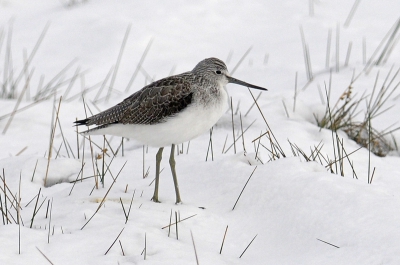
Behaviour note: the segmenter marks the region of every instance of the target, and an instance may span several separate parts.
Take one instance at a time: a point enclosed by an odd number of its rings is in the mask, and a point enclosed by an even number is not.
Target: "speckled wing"
[[[77,125],[105,125],[118,123],[127,124],[154,124],[163,122],[168,118],[175,115],[192,103],[192,97],[193,93],[190,87],[190,82],[180,75],[166,78],[156,81],[133,94],[117,105],[85,120],[77,121]]]

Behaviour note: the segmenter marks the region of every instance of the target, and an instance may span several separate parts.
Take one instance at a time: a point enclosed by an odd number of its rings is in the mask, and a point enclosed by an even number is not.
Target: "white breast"
[[[224,87],[221,86],[219,97],[211,101],[204,105],[195,100],[191,105],[166,121],[158,124],[149,125],[119,124],[114,124],[102,129],[92,131],[88,134],[102,135],[106,134],[120,136],[133,139],[143,144],[156,147],[161,147],[168,146],[172,144],[177,144],[188,141],[208,131],[220,118],[226,111],[228,107],[228,95]]]

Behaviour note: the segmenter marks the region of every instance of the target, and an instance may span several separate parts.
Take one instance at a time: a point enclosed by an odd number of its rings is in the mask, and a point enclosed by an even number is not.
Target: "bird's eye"
[[[219,70],[218,69],[215,73],[219,75],[223,73]]]

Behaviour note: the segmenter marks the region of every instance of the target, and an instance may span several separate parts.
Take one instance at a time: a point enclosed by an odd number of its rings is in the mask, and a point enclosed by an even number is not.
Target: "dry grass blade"
[[[109,71],[103,81],[93,101],[95,104],[98,100],[98,99],[107,83],[109,78],[110,78],[111,74],[113,73],[114,67],[111,67]]]
[[[175,230],[176,234],[176,239],[178,240],[179,239],[178,234],[178,215],[176,211],[175,212],[175,228],[176,232]]]
[[[257,234],[250,242],[242,253],[239,257],[240,259],[242,257],[252,243],[255,239],[257,236]]]
[[[24,152],[28,147],[29,146],[26,146],[18,152],[15,156],[18,156]]]
[[[375,58],[378,53],[381,49],[381,48],[384,44],[389,38],[393,33],[398,26],[399,20],[394,23],[394,24],[386,34],[377,47],[369,59],[365,66],[363,70],[364,72],[369,73],[369,72],[376,63]]]
[[[39,199],[40,198],[41,188],[39,188],[39,191],[37,195],[37,199],[35,204],[33,214],[31,220],[30,228],[32,228],[35,216],[36,216],[37,211],[36,211]]]
[[[122,43],[121,46],[116,63],[112,77],[110,83],[110,88],[113,88],[115,82],[119,67],[121,59],[122,59],[123,52],[129,35],[132,24],[129,24],[126,30],[124,38]],[[106,100],[107,103],[111,94],[111,89],[109,89],[108,93],[105,100]]]
[[[21,222],[22,220],[20,212],[21,208],[20,204],[21,200],[21,172],[20,174],[19,183],[18,200],[17,205],[18,203],[17,212],[18,230],[18,254],[21,254]],[[372,182],[372,179],[371,180]]]
[[[289,114],[284,100],[282,98],[282,103],[284,107],[285,113],[288,119],[289,117],[290,119]]]
[[[347,67],[349,62],[351,52],[352,48],[352,42],[349,42],[349,43],[348,47],[345,61],[345,65],[343,66]]]
[[[22,78],[24,74],[27,70],[34,57],[44,38],[50,25],[50,23],[47,23],[44,28],[35,45],[33,49],[24,65],[24,66],[19,75],[16,79],[13,85],[13,87],[16,87]]]
[[[348,15],[344,24],[344,27],[347,28],[350,24],[351,21],[360,2],[360,0],[355,0],[355,1]]]
[[[76,179],[75,180],[73,186],[72,185],[71,189],[69,193],[69,197],[70,196],[74,187],[77,182],[80,175],[83,174],[83,169],[85,164],[84,161],[79,172]]]
[[[248,110],[244,116],[245,117],[248,115],[251,110],[255,105],[256,103],[259,99],[262,93],[263,92],[260,92],[257,97]]]
[[[42,98],[40,99],[23,107],[12,112],[4,115],[0,116],[0,120],[4,119],[11,116],[28,109],[36,105],[41,102],[46,100],[53,95],[48,96],[50,97]]]
[[[305,40],[304,31],[301,25],[300,28],[300,32],[302,43],[304,59],[305,63],[305,67],[307,78],[307,79],[309,82],[313,80],[313,76],[311,64],[310,54],[309,50],[308,45]]]
[[[366,63],[366,52],[367,54],[366,49],[367,51],[366,44],[366,39],[367,38],[363,37],[362,42],[362,52],[363,50],[362,55],[363,55],[362,59],[363,57],[362,61],[365,66]]]
[[[249,177],[241,191],[232,209],[233,210],[234,210],[244,190],[252,176],[257,168],[257,166],[256,166]]]
[[[233,142],[234,150],[234,154],[236,154],[236,148],[235,133],[234,123],[233,114],[233,108],[232,97],[230,98],[231,112],[231,118],[232,126]]]
[[[370,176],[371,160],[371,116],[369,116],[368,121],[368,173],[367,178],[369,184],[370,182]]]
[[[105,253],[104,255],[108,255],[107,254],[113,246],[118,239],[124,230],[126,228],[124,227],[120,232],[111,245]],[[122,244],[121,247],[122,249]]]
[[[67,98],[68,95],[75,82],[78,77],[80,73],[80,67],[77,67],[77,68],[69,83],[69,84],[64,93],[63,98]]]
[[[242,116],[240,112],[240,123],[241,129],[242,141],[243,151],[245,156],[247,152],[246,151],[244,136],[243,125],[242,120]]]
[[[350,161],[349,156],[350,154],[347,153],[343,145],[343,140],[339,142],[344,153],[341,158],[343,162],[344,157],[345,158],[346,158],[348,162],[349,163],[353,173],[353,177],[354,179],[354,175],[357,180],[358,178],[358,177],[356,173],[352,162]],[[353,153],[357,151],[361,149],[359,148],[352,152]]]
[[[114,151],[110,143],[112,139],[109,141],[106,137],[104,138],[106,143],[107,143],[107,145],[111,152],[114,157],[115,155],[116,157],[117,153],[118,150],[114,152]],[[107,153],[108,152],[104,152],[105,149],[105,151],[109,151],[107,149],[103,148],[104,149],[103,152],[103,154],[109,156]]]
[[[5,217],[7,221],[7,225],[8,223],[8,213],[7,215],[8,210],[7,205],[7,201],[8,197],[7,196],[6,180],[5,171],[3,167],[3,178],[2,178],[4,186],[3,193],[4,191],[4,205],[5,213]]]
[[[164,229],[168,227],[169,228],[173,225],[178,224],[176,223],[182,222],[193,217],[197,215],[198,214],[193,214],[195,215],[192,215],[188,217],[181,219],[176,222],[172,223],[170,221],[170,224],[163,227],[160,229]]]
[[[22,98],[26,91],[29,86],[29,83],[31,76],[32,78],[33,70],[28,77],[24,87],[22,91],[19,96],[14,108],[14,109],[9,118],[7,122],[5,127],[4,128],[2,133],[3,135],[7,132],[8,128],[10,125],[22,99]]]
[[[279,151],[283,157],[286,157],[285,152],[284,154],[283,150],[279,144],[268,123],[259,105],[255,99],[253,94],[249,88],[248,89],[248,90],[252,97],[263,119],[266,124],[269,131],[272,136]]]
[[[70,158],[70,151],[72,156],[75,160],[75,156],[70,145],[68,141],[64,136],[64,135],[61,124],[60,119],[57,120],[59,125],[60,131],[62,138],[65,149],[67,153],[68,158]]]
[[[259,147],[261,143],[261,137],[259,137],[258,143],[256,148],[255,151],[255,155],[254,159],[255,159],[261,162],[262,163],[260,158],[258,157]],[[259,133],[262,134],[262,131]],[[250,165],[250,162],[249,163]]]
[[[235,70],[236,71],[243,61],[245,59],[252,49],[252,47],[250,47],[241,58],[237,64],[235,66],[230,73],[230,74],[234,74]]]
[[[192,231],[190,230],[192,242],[194,250],[196,260],[196,264],[199,265],[199,261],[196,248],[193,235]]]
[[[95,175],[95,186],[97,190],[98,188],[98,178],[95,169],[94,159],[92,143],[90,135],[89,134],[88,138],[90,146],[91,153],[91,157],[93,172],[94,177]],[[87,112],[85,100],[86,99],[82,98],[83,100],[84,109],[85,113],[85,117],[87,118]],[[101,151],[101,147],[99,147],[100,149]],[[83,156],[82,159],[84,158]]]
[[[2,89],[2,97],[4,98],[8,98],[12,97],[12,93],[8,93],[7,89],[8,83],[12,83],[9,80],[8,73],[9,75],[9,66],[11,63],[11,46],[13,27],[13,20],[11,20],[9,26],[7,37],[6,51],[4,63],[4,69],[3,71],[4,75]]]
[[[64,75],[72,66],[76,61],[78,59],[74,59],[69,63],[59,72],[42,88],[40,90],[38,87],[38,90],[35,96],[34,95],[34,100],[38,100],[44,97],[48,97],[48,95],[55,94],[58,88],[62,85],[67,83],[69,81],[64,81],[62,80]]]
[[[360,147],[355,150],[347,154],[340,159],[348,158],[351,155],[353,154],[362,148],[364,147]],[[340,160],[334,160],[330,162],[324,167],[329,168],[334,164],[336,163]]]
[[[294,95],[293,108],[293,112],[295,112],[296,104],[297,95],[298,79],[298,72],[296,72],[295,77],[295,84]]]
[[[60,107],[62,99],[62,97],[60,97],[58,106],[56,116],[56,120],[53,127],[52,128],[52,132],[50,137],[50,141],[48,157],[48,162],[47,164],[45,177],[44,181],[44,185],[46,188],[47,177],[48,179],[48,173],[52,151],[55,134],[57,123],[59,115]]]
[[[307,162],[311,161],[311,160],[303,150],[295,144],[290,142],[288,139],[288,141],[291,147],[292,151],[294,155],[294,156],[298,156],[301,155]]]
[[[341,248],[340,247],[330,243],[317,238],[317,240],[324,243],[332,246],[337,248]]]
[[[386,62],[397,41],[397,33],[399,32],[400,28],[400,19],[398,19],[395,24],[392,33],[391,33],[389,38],[378,59],[376,63],[376,65],[380,65],[385,62]]]
[[[335,66],[336,72],[339,72],[340,67],[339,62],[340,64],[339,60],[340,44],[340,25],[341,24],[337,23],[336,30],[336,51],[335,55],[336,59],[335,58],[336,62],[336,68]]]
[[[374,167],[372,174],[370,179],[369,184],[372,184],[373,176],[374,178],[375,170],[377,168]]]
[[[332,30],[331,27],[328,31],[327,45],[326,56],[326,61],[325,65],[326,69],[329,69],[330,68],[329,64],[330,66],[330,56],[331,42],[332,34]]]
[[[212,140],[213,126],[210,130],[210,135],[209,142],[208,146],[207,153],[205,161],[207,162],[208,160],[208,156],[211,148],[211,153],[212,161],[214,161],[213,149]],[[178,153],[179,155],[179,152]]]
[[[76,99],[83,99],[85,95],[89,92],[98,88],[101,84],[101,82],[99,82],[91,86],[86,88],[84,87],[82,87],[82,90],[74,95],[67,99],[65,99],[65,102],[70,102]]]
[[[222,252],[223,247],[225,240],[228,228],[228,225],[227,225],[225,230],[222,242],[219,254],[223,253]]]
[[[147,252],[147,236],[145,232],[144,246],[145,244],[144,249],[144,260],[146,260]]]
[[[122,255],[125,256],[125,253],[123,248],[122,245],[121,241],[119,240],[120,247],[122,252]]]
[[[235,142],[231,144],[226,150],[224,150],[225,148],[225,144],[223,150],[223,151],[221,152],[226,153],[234,146],[234,143],[236,143],[242,136],[243,138],[244,132],[245,134],[247,130],[254,124],[256,120],[254,120],[242,133],[242,134],[235,139],[234,141]]]
[[[52,216],[53,201],[53,197],[51,200],[50,213],[49,218],[48,233],[48,243],[50,243],[50,239],[49,241],[50,235],[51,224]],[[47,215],[46,213],[46,217],[47,219]],[[49,201],[50,203],[50,200]]]
[[[54,265],[54,263],[52,263],[50,259],[37,247],[36,248],[41,254],[50,264]]]
[[[130,214],[133,201],[135,195],[135,191],[137,190],[134,190],[130,204],[127,215],[126,216],[126,220],[125,224],[126,224],[129,218]]]
[[[152,38],[151,38],[146,47],[145,50],[142,55],[140,60],[139,61],[135,70],[125,90],[125,93],[127,93],[132,85],[132,84],[136,78],[137,75],[142,67],[142,65],[149,51],[154,39]]]
[[[127,160],[123,165],[119,172],[118,173],[115,179],[110,186],[103,198],[95,212],[89,219],[82,227],[81,230],[88,224],[95,215],[100,209],[104,203],[106,199],[108,194],[113,186],[116,182],[116,181],[120,174],[122,170],[125,166],[127,162]]]
[[[170,216],[168,228],[168,238],[170,235],[171,226],[172,218],[172,209],[171,207]]]
[[[10,208],[16,209],[14,210],[17,211],[17,207],[12,203],[15,201],[17,201],[16,195],[15,197],[6,183],[5,172],[3,167],[3,176],[2,178],[0,174],[0,179],[3,183],[3,187],[1,186],[0,185],[0,190],[2,191],[4,195],[4,199],[9,201],[11,204]],[[8,189],[8,193],[7,195],[7,191]],[[5,204],[6,205],[6,201]],[[8,207],[4,207],[6,208]]]

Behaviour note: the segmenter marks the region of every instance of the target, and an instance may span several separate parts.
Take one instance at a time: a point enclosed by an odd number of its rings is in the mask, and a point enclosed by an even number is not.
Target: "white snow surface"
[[[348,27],[343,26],[355,1],[336,0],[310,1],[141,1],[81,0],[41,1],[0,0],[0,83],[17,78],[44,28],[48,25],[44,38],[22,78],[14,99],[0,98],[0,130],[4,131],[29,73],[33,73],[18,109],[31,104],[35,94],[72,61],[72,65],[57,80],[67,80],[57,90],[56,95],[14,115],[6,132],[0,135],[0,192],[2,215],[0,219],[0,264],[196,264],[196,251],[199,264],[400,264],[400,196],[400,159],[397,150],[385,157],[377,157],[363,148],[349,156],[356,175],[345,158],[343,176],[328,171],[324,160],[308,161],[292,153],[288,140],[309,154],[321,142],[323,155],[333,160],[332,132],[317,126],[314,115],[321,117],[326,107],[318,92],[331,84],[331,106],[351,83],[353,75],[361,74],[352,85],[354,96],[371,95],[378,72],[377,88],[381,87],[393,66],[388,83],[400,66],[400,44],[395,45],[386,63],[364,72],[363,39],[367,61],[399,17],[400,0],[361,1]],[[269,130],[256,105],[245,115],[254,101],[246,88],[229,84],[227,88],[234,106],[234,124],[236,137],[256,120],[235,145],[222,154],[233,143],[231,113],[227,112],[214,127],[212,134],[213,160],[211,150],[206,158],[211,134],[206,133],[178,148],[183,152],[176,156],[178,178],[183,203],[176,206],[173,184],[168,162],[169,148],[165,148],[160,183],[160,204],[149,201],[153,194],[156,148],[145,148],[125,138],[123,157],[120,149],[114,160],[112,154],[120,145],[121,137],[107,137],[109,144],[104,160],[105,168],[110,165],[102,184],[95,188],[94,169],[89,141],[83,145],[79,135],[80,156],[78,160],[77,135],[71,122],[85,117],[81,93],[86,88],[95,87],[83,94],[92,114],[111,107],[153,80],[190,70],[201,60],[214,56],[225,61],[233,77],[268,88],[259,99],[259,106],[272,132],[287,156],[271,159],[269,139],[263,135],[260,143],[252,140]],[[396,90],[386,104],[393,107],[374,120],[373,127],[380,131],[399,122],[400,100]],[[307,86],[300,27],[308,45],[314,78]],[[55,113],[62,96],[51,157],[48,161],[51,128],[55,122]],[[126,88],[150,40],[152,45],[128,92]],[[93,158],[100,154],[104,143],[103,136],[92,136]],[[339,130],[347,154],[360,147]],[[326,68],[327,37],[332,30],[329,63],[330,70]],[[117,59],[128,26],[130,30],[119,65]],[[176,214],[182,221],[168,229],[172,212],[172,224]],[[400,132],[396,131],[386,139],[400,141]],[[16,201],[20,198],[20,226],[17,221]],[[237,69],[233,70],[249,47],[253,47]],[[93,103],[104,79],[106,84],[97,101]],[[295,72],[298,76],[297,96],[294,102]],[[347,67],[345,61],[350,41],[352,48]],[[103,158],[95,160],[101,174],[103,166]],[[375,168],[373,181],[368,185],[368,174]],[[340,71],[335,70],[337,50],[339,54]],[[309,14],[309,2],[313,3],[314,15]],[[75,73],[80,73],[74,83],[69,82]],[[360,107],[361,117],[366,110],[365,103]],[[227,225],[227,231],[221,255],[220,250]],[[240,259],[241,254],[256,235],[255,239]],[[246,185],[233,211],[234,205],[247,181]],[[400,81],[398,76],[392,80],[394,85]],[[253,90],[254,98],[260,92]]]

